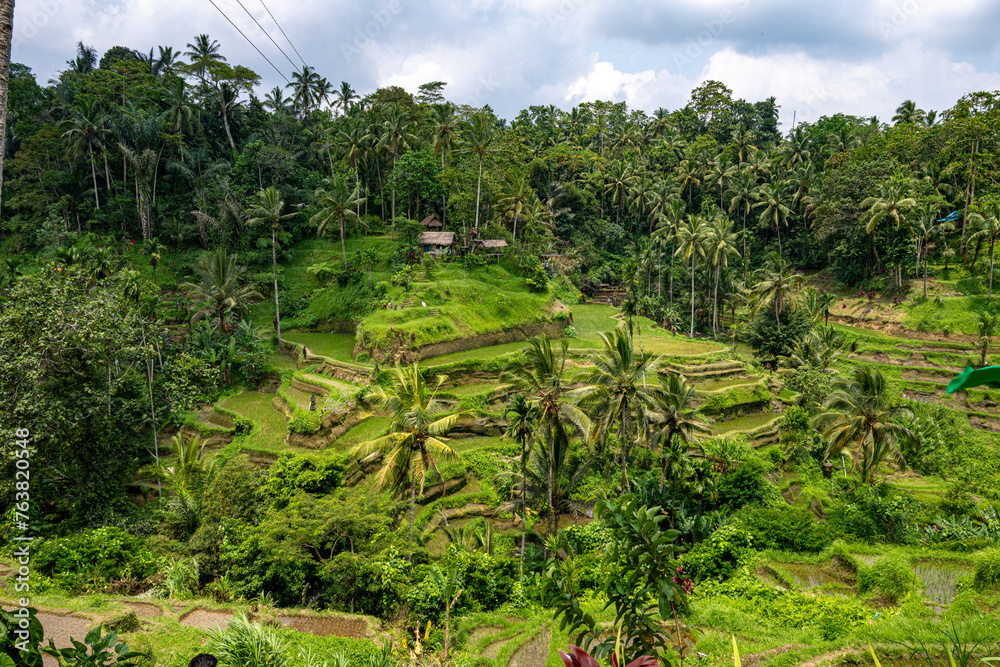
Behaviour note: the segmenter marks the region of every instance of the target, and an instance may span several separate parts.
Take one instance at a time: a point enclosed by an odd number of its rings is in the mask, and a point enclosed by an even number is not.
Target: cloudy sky
[[[158,44],[183,48],[195,34],[206,33],[218,40],[230,62],[249,66],[264,77],[263,90],[282,83],[300,59],[277,27],[278,23],[304,59],[332,82],[348,81],[362,94],[384,85],[401,85],[413,93],[420,84],[436,80],[448,81],[447,98],[459,103],[488,104],[508,120],[530,104],[554,104],[566,110],[582,100],[610,99],[648,110],[683,107],[692,88],[708,78],[724,81],[738,97],[754,101],[774,95],[781,106],[782,122],[809,120],[840,111],[888,120],[900,100],[913,99],[924,109],[945,109],[966,92],[1000,89],[1000,43],[994,34],[1000,23],[1000,3],[996,0],[851,0],[812,2],[797,0],[327,0],[214,0],[215,4],[253,41],[282,74],[268,64],[208,0],[16,0],[13,60],[31,66],[42,84],[64,67],[79,39],[102,52],[116,44],[147,51]],[[249,15],[253,16],[288,56],[282,54]]]

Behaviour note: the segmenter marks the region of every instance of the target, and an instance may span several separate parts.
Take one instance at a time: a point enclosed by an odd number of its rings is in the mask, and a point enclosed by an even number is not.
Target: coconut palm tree
[[[339,108],[345,116],[348,112],[352,104],[355,100],[359,99],[357,94],[348,82],[342,81],[339,89],[334,94],[336,98],[334,104],[335,107]]]
[[[461,137],[466,152],[475,153],[478,159],[478,169],[474,232],[478,236],[479,230],[480,205],[483,158],[497,136],[496,129],[491,119],[485,113],[476,113],[462,126]]]
[[[406,111],[395,103],[389,103],[383,110],[383,132],[379,147],[388,151],[392,156],[392,162],[394,168],[398,156],[420,140],[412,131],[412,124]],[[395,219],[395,205],[396,201],[395,180],[393,180],[392,191],[392,218]]]
[[[851,379],[843,379],[834,383],[832,392],[824,404],[824,412],[813,418],[812,425],[829,439],[825,459],[836,453],[853,450],[852,470],[859,468],[862,482],[873,483],[879,466],[888,461],[894,461],[905,467],[906,462],[899,448],[900,441],[915,437],[901,422],[912,418],[912,412],[906,407],[891,405],[891,394],[888,381],[876,367],[859,366],[853,371]]]
[[[904,100],[896,109],[895,115],[891,119],[895,125],[904,124],[923,125],[926,115],[925,111],[917,107],[913,100]]]
[[[194,113],[186,90],[186,86],[183,80],[178,79],[175,84],[168,99],[168,106],[164,116],[167,126],[174,135],[192,134]]]
[[[204,81],[208,70],[213,64],[225,62],[226,58],[221,55],[219,41],[210,39],[205,33],[196,36],[194,42],[186,44],[188,51],[184,52],[183,56],[190,59],[188,70],[197,77]]]
[[[262,105],[267,109],[277,114],[286,112],[289,108],[291,102],[291,98],[286,97],[280,86],[275,86],[270,92],[266,94]]]
[[[454,106],[450,103],[432,105],[430,121],[432,129],[433,144],[435,153],[440,155],[442,171],[444,169],[446,156],[452,151],[459,140],[458,130],[459,126],[459,121],[456,115]],[[447,224],[447,185],[442,196],[442,222]],[[465,222],[463,218],[463,239],[465,235]]]
[[[586,357],[594,366],[581,378],[588,386],[581,392],[583,403],[592,417],[594,426],[593,435],[594,440],[604,440],[614,425],[618,425],[622,443],[621,462],[621,493],[626,493],[628,455],[633,444],[648,432],[644,410],[650,392],[646,386],[646,375],[655,376],[659,366],[659,359],[650,354],[635,351],[631,331],[623,324],[608,334],[600,333],[603,349]]]
[[[717,156],[713,162],[705,178],[705,183],[707,187],[710,183],[713,187],[718,187],[720,197],[719,202],[720,208],[724,208],[725,205],[723,200],[725,191],[735,177],[738,171],[736,166],[728,164],[721,156]]]
[[[763,267],[757,273],[757,282],[752,289],[759,295],[758,308],[763,308],[769,305],[774,307],[775,314],[778,330],[781,330],[781,314],[785,309],[795,310],[798,306],[802,295],[801,288],[803,276],[792,268],[789,262],[778,254],[772,251],[768,256]]]
[[[982,213],[974,213],[969,216],[969,221],[979,229],[969,236],[969,240],[987,239],[989,243],[990,268],[989,275],[988,301],[992,301],[992,289],[994,274],[994,257],[995,243],[1000,235],[1000,201],[992,200],[984,206]],[[926,298],[926,257],[925,259],[924,295]],[[947,223],[953,231],[954,225]]]
[[[81,99],[70,111],[70,117],[59,123],[58,128],[62,133],[63,141],[71,158],[88,157],[90,162],[93,182],[95,205],[100,210],[96,173],[95,152],[104,146],[104,139],[107,133],[106,125],[106,116],[100,110],[95,100],[91,99]]]
[[[707,220],[700,215],[691,214],[686,221],[678,225],[675,235],[679,244],[674,256],[679,258],[688,265],[691,279],[690,300],[690,338],[694,338],[695,308],[695,267],[699,258],[705,259],[704,239],[707,229]]]
[[[192,301],[199,301],[207,303],[207,307],[195,314],[194,319],[209,313],[213,313],[218,316],[220,327],[225,327],[226,312],[233,309],[245,307],[251,299],[261,298],[260,294],[253,285],[244,283],[247,272],[246,268],[237,264],[237,256],[228,254],[223,246],[219,246],[211,255],[201,258],[194,272],[195,282],[189,281],[182,283],[180,287]]]
[[[783,255],[780,231],[780,227],[788,224],[787,219],[790,212],[787,196],[779,185],[772,183],[765,183],[757,188],[754,193],[754,197],[757,202],[753,207],[763,209],[759,217],[759,222],[776,232],[779,248],[778,252]]]
[[[345,178],[335,173],[331,178],[324,180],[321,188],[315,190],[316,205],[322,209],[311,218],[310,223],[317,226],[317,236],[324,236],[330,223],[336,219],[339,227],[344,265],[346,267],[347,263],[346,248],[346,221],[350,220],[361,223],[361,219],[353,209],[365,201],[360,195],[359,186],[356,184],[353,190],[350,189]]]
[[[570,401],[570,391],[565,380],[565,370],[568,342],[564,339],[557,341],[561,349],[553,351],[552,342],[548,337],[534,337],[529,341],[521,359],[513,360],[506,365],[501,376],[502,381],[509,383],[514,391],[523,392],[534,407],[538,410],[538,433],[548,467],[547,471],[549,535],[555,535],[557,527],[556,481],[554,465],[560,452],[568,451],[570,434],[578,431],[585,439],[590,437],[590,421],[587,415],[576,405]]]
[[[276,251],[277,235],[282,229],[282,222],[296,217],[298,213],[283,214],[285,203],[280,193],[273,185],[258,192],[256,201],[245,211],[248,217],[247,226],[266,224],[270,229],[272,237],[272,264],[276,313],[276,331],[280,350],[282,343],[281,335],[279,297],[276,264]]]
[[[434,398],[444,380],[443,376],[438,378],[438,383],[433,389],[429,388],[418,366],[415,362],[411,367],[397,367],[392,375],[392,384],[388,389],[378,386],[363,400],[380,412],[389,412],[391,424],[387,435],[357,444],[350,453],[354,459],[363,462],[381,458],[382,464],[377,476],[379,486],[398,494],[406,490],[410,491],[410,541],[412,546],[415,504],[418,488],[422,494],[428,469],[433,468],[440,478],[444,492],[444,479],[437,466],[437,461],[457,461],[459,456],[447,443],[446,436],[454,427],[463,414],[458,413],[442,416],[443,408]]]
[[[746,278],[749,267],[747,249],[746,218],[754,206],[756,183],[752,175],[747,171],[740,171],[730,182],[730,189],[731,197],[728,209],[730,215],[739,212],[742,217],[742,235],[744,266],[744,281]]]
[[[514,440],[520,447],[520,459],[522,479],[526,479],[528,461],[535,438],[540,415],[538,406],[532,403],[522,394],[516,394],[511,400],[505,413],[508,421],[506,436]],[[524,557],[526,544],[526,485],[522,484],[520,501],[522,513],[522,530],[520,571],[523,576]]]
[[[676,172],[676,178],[679,186],[679,190],[682,194],[686,189],[688,192],[688,211],[693,212],[693,193],[695,188],[701,185],[700,173],[698,167],[689,160],[682,160],[678,166]]]
[[[984,313],[980,313],[977,322],[977,343],[981,353],[981,367],[986,366],[986,358],[992,342],[992,338],[996,331],[998,325],[998,321],[997,317]]]
[[[697,441],[698,433],[711,433],[711,426],[697,419],[694,406],[695,388],[688,384],[683,376],[671,372],[661,377],[661,386],[651,391],[646,408],[652,431],[652,446],[659,445],[662,461],[660,484],[660,492],[663,493],[668,458],[668,454],[673,448],[675,440],[683,444],[685,449]]]
[[[889,180],[879,184],[878,189],[878,194],[866,198],[861,205],[868,209],[866,213],[867,220],[866,232],[870,234],[878,224],[884,220],[888,220],[898,229],[905,220],[905,212],[917,205],[916,200],[908,195],[909,188],[905,179],[899,176],[892,176]]]
[[[321,91],[321,78],[312,67],[304,65],[301,70],[292,72],[292,80],[285,87],[292,90],[292,102],[301,117],[307,115],[314,107],[318,107],[322,98]]]
[[[713,334],[717,340],[718,335],[719,287],[722,273],[728,268],[730,258],[739,258],[740,254],[737,248],[740,234],[732,229],[732,222],[721,213],[712,217],[707,227],[705,237],[705,247],[707,263],[714,276],[713,303]]]

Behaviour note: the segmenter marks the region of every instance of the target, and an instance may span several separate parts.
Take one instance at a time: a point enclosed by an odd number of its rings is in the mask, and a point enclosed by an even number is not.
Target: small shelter
[[[429,231],[439,231],[443,229],[443,225],[442,221],[433,215],[429,215],[421,223],[424,228]]]
[[[436,256],[448,253],[454,244],[455,232],[433,232],[429,231],[421,234],[418,240],[425,253],[429,253]]]
[[[502,250],[508,247],[507,241],[503,239],[488,239],[478,240],[478,239],[473,242],[473,250],[481,248],[484,252],[487,259],[499,259],[502,255]]]

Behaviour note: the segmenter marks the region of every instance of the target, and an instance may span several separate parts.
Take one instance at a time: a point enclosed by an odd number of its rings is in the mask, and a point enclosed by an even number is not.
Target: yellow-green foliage
[[[975,588],[979,591],[995,590],[1000,588],[1000,547],[995,547],[978,552],[975,559],[975,570],[973,582]]]
[[[881,557],[869,566],[862,565],[858,570],[857,578],[860,592],[865,593],[873,593],[887,602],[895,604],[901,601],[913,590],[915,582],[915,575],[908,561],[897,555],[887,555]]]

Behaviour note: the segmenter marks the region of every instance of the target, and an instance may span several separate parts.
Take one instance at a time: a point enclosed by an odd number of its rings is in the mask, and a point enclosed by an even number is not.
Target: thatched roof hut
[[[455,232],[424,232],[419,236],[418,243],[422,246],[425,252],[440,254],[449,250],[454,245],[455,237]]]
[[[502,239],[496,239],[492,240],[478,240],[474,242],[480,245],[483,249],[490,250],[499,250],[508,247],[507,241]]]
[[[421,223],[424,228],[430,230],[440,230],[444,227],[442,221],[433,215],[429,215]]]

